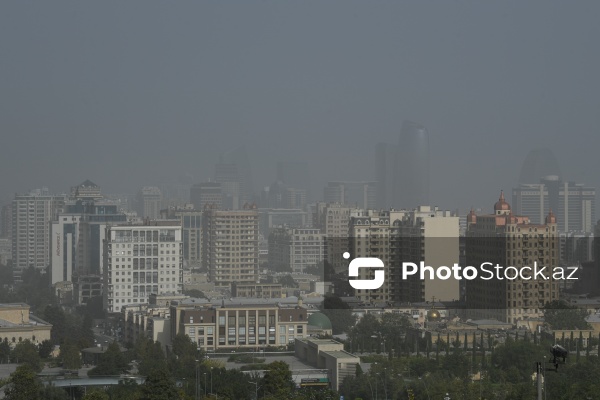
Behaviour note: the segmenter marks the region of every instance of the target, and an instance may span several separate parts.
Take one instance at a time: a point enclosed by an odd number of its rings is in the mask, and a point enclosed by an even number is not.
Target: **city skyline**
[[[508,191],[518,180],[520,165],[531,148],[550,147],[558,156],[564,177],[600,187],[599,162],[594,152],[599,122],[596,111],[600,57],[591,50],[600,29],[592,18],[600,4],[575,7],[560,3],[439,4],[435,6],[405,3],[379,5],[333,2],[315,8],[300,4],[199,4],[164,8],[154,3],[120,5],[119,12],[99,4],[63,5],[59,2],[30,8],[22,3],[4,3],[0,27],[4,74],[0,78],[3,97],[0,109],[0,129],[9,140],[0,150],[0,200],[5,203],[14,193],[45,185],[55,188],[89,179],[101,183],[107,194],[132,191],[134,186],[157,186],[158,177],[176,177],[189,172],[198,183],[212,178],[218,155],[245,144],[256,190],[276,180],[275,164],[290,159],[310,163],[312,193],[319,193],[326,181],[374,179],[373,152],[377,142],[396,143],[403,119],[417,121],[427,128],[430,138],[431,204],[454,209],[469,200],[475,206],[487,206],[487,195],[499,187]],[[423,30],[422,20],[432,29]],[[468,184],[477,180],[477,190]]]

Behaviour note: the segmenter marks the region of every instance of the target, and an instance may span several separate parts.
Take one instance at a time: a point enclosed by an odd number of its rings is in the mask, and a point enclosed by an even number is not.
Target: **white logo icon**
[[[382,260],[378,258],[368,257],[360,257],[352,260],[349,264],[349,277],[359,277],[359,268],[382,268],[376,270],[374,279],[370,280],[361,280],[359,279],[349,280],[350,285],[355,289],[363,289],[367,290],[378,289],[383,285],[385,277],[383,267],[384,269],[384,264]],[[350,258],[350,254],[346,252],[342,255],[346,259]]]

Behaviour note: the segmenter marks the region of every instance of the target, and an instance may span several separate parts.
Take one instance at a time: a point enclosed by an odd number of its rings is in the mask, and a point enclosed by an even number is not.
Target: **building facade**
[[[505,200],[502,192],[499,199],[494,206],[494,214],[484,215],[476,215],[472,210],[467,219],[468,225],[466,243],[466,264],[478,268],[481,277],[481,264],[487,262],[500,266],[500,271],[506,271],[510,267],[521,268],[525,266],[533,268],[534,263],[551,269],[559,265],[558,225],[554,214],[550,211],[543,224],[532,224],[527,216],[517,216],[512,213],[511,207]],[[514,279],[468,280],[466,286],[466,295],[467,307],[475,319],[492,318],[515,324],[520,320],[542,317],[545,304],[559,298],[558,282],[554,280],[552,274],[548,274],[548,280],[531,279],[533,274],[524,269],[523,276]]]
[[[222,209],[223,205],[223,196],[221,183],[215,182],[202,182],[204,183],[194,184],[190,189],[190,200],[196,210],[202,211],[208,204],[211,208]]]
[[[258,211],[256,206],[246,206],[244,210],[221,211],[214,209],[205,209],[202,224],[203,241],[202,246],[202,266],[208,269],[211,282],[218,284],[229,284],[235,282],[256,282],[258,271],[259,249],[259,234]]]
[[[269,249],[268,256],[270,268],[279,271],[286,271],[290,270],[295,273],[303,273],[307,267],[318,265],[322,265],[325,260],[325,241],[324,236],[319,229],[315,229],[291,228],[283,227],[278,229],[273,230],[269,236]]]
[[[51,195],[47,188],[33,191],[28,194],[16,194],[12,204],[12,246],[13,268],[16,282],[20,280],[22,270],[32,266],[39,269],[46,269],[50,264],[51,245],[50,234],[50,223],[56,219],[58,214],[62,209],[66,199],[64,195]]]
[[[155,219],[159,218],[162,205],[162,191],[157,187],[146,186],[141,188],[136,195],[135,204],[135,210],[140,218],[144,218]]]
[[[156,222],[152,225],[126,225],[110,226],[106,228],[106,238],[104,248],[104,261],[103,280],[105,290],[103,295],[105,310],[112,313],[121,312],[121,308],[127,304],[146,303],[151,294],[181,293],[183,288],[182,227],[171,222]]]

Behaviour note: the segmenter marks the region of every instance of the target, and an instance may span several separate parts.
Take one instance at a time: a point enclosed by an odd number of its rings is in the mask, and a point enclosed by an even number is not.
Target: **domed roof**
[[[313,314],[309,316],[308,321],[307,321],[309,326],[313,326],[318,327],[322,329],[332,329],[332,325],[330,319],[324,314],[319,312]]]
[[[505,199],[503,191],[501,191],[500,197],[498,201],[495,203],[494,208],[495,211],[509,211],[511,208],[509,204],[505,200]]]
[[[436,321],[440,319],[441,317],[441,316],[438,310],[434,308],[431,309],[427,311],[427,319],[430,321]]]

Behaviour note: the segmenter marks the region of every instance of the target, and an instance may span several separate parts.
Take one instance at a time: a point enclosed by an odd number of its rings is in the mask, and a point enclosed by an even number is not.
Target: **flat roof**
[[[360,357],[345,351],[324,351],[322,352],[326,354],[339,359],[340,358],[350,358],[357,359],[358,362],[360,358]]]

